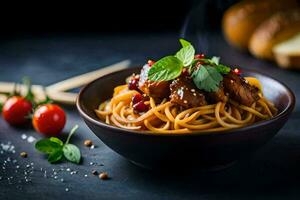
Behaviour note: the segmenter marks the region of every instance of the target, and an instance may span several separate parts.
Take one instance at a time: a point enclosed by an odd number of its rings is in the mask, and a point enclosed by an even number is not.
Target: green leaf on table
[[[62,149],[62,146],[59,144],[48,139],[42,139],[35,143],[35,148],[40,151],[47,154],[50,154],[54,152]]]
[[[58,150],[53,152],[49,154],[48,158],[48,162],[53,163],[54,163],[62,159],[63,155],[63,153],[62,149],[60,149]]]
[[[206,66],[202,65],[195,71],[194,71],[192,75],[193,81],[197,87],[198,88],[207,92],[214,92],[218,90],[219,89],[219,85],[220,83],[223,79],[222,75],[218,72],[216,68],[211,66]]]
[[[156,81],[166,81],[174,79],[180,76],[183,66],[183,64],[181,60],[174,56],[167,56],[159,60],[153,65],[152,66],[148,72],[148,76],[149,80]]]
[[[59,138],[55,137],[50,137],[49,140],[58,144],[62,146],[63,146],[63,140],[62,142]]]
[[[81,154],[79,148],[76,146],[72,144],[65,144],[63,148],[63,153],[66,159],[70,161],[78,164],[79,163],[81,158]]]

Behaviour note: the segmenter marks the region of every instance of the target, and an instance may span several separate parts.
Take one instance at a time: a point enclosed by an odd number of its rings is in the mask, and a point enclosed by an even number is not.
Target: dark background
[[[237,0],[218,0],[214,1],[210,0],[179,0],[175,1],[169,0],[149,0],[147,1],[99,1],[93,2],[83,1],[77,2],[73,1],[69,3],[65,2],[41,1],[33,4],[26,1],[26,3],[10,3],[10,5],[2,4],[0,14],[0,20],[1,30],[0,34],[2,37],[18,37],[26,35],[37,36],[47,34],[71,34],[90,33],[103,34],[107,33],[114,34],[122,33],[143,32],[147,33],[152,32],[180,32],[186,18],[191,9],[200,4],[205,5],[205,13],[199,13],[199,21],[204,20],[210,23],[218,20],[223,13],[219,11],[226,8]]]

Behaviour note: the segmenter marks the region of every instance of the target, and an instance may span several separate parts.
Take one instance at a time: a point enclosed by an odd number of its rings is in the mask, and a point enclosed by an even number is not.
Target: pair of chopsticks
[[[90,72],[70,78],[51,85],[44,88],[42,85],[32,85],[32,91],[35,96],[36,100],[39,101],[45,100],[47,95],[54,101],[58,103],[70,105],[74,105],[78,94],[76,93],[68,92],[68,90],[74,89],[82,86],[100,77],[113,72],[128,68],[130,64],[130,60],[126,60],[119,62],[109,66]],[[4,94],[12,93],[16,86],[16,84],[11,82],[0,82],[0,102],[4,102],[6,100],[6,96]],[[21,95],[25,95],[27,91],[26,85],[21,84],[17,84],[18,89],[20,90]]]

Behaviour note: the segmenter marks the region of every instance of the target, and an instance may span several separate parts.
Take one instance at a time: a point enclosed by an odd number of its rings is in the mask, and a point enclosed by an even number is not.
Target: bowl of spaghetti
[[[291,90],[282,83],[268,76],[252,71],[247,70],[233,69],[220,63],[218,57],[208,58],[201,54],[196,54],[192,45],[188,42],[181,39],[182,48],[173,56],[167,56],[155,62],[150,60],[142,67],[126,69],[103,76],[84,87],[79,94],[77,101],[77,109],[90,129],[109,147],[135,164],[148,168],[159,168],[191,165],[204,169],[214,169],[228,165],[252,153],[273,137],[287,121],[295,105],[295,98]]]

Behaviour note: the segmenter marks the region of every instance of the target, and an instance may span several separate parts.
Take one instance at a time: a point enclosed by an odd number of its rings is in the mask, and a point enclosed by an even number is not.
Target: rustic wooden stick
[[[16,86],[19,92],[20,92],[22,96],[25,96],[27,92],[27,90],[26,86],[22,84],[18,84],[9,82],[0,82],[0,93],[12,93],[14,90]],[[44,88],[40,85],[32,85],[32,92],[34,93],[36,100],[41,101],[46,99],[46,94],[45,96]]]
[[[64,104],[74,105],[76,101],[77,95],[78,94],[65,91],[76,88],[86,84],[100,77],[113,72],[128,68],[130,62],[129,60],[125,60],[115,64],[88,73],[73,77],[69,79],[56,83],[45,88],[40,85],[32,85],[32,91],[34,94],[37,101],[41,101],[46,99],[46,94],[52,99],[56,102]],[[7,82],[0,82],[0,93],[10,93],[14,91],[15,87],[15,83]],[[20,90],[21,95],[26,95],[27,89],[25,85],[21,84],[17,84],[18,90]],[[5,97],[1,95],[0,98],[0,102],[5,100]]]
[[[71,89],[73,89],[79,87],[88,83],[100,77],[110,73],[124,69],[128,67],[130,63],[130,61],[129,60],[125,60],[112,65],[107,67],[77,76],[54,84],[47,87],[47,91],[56,91],[65,92]]]

